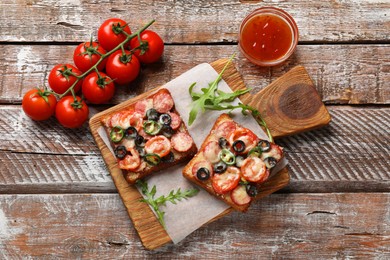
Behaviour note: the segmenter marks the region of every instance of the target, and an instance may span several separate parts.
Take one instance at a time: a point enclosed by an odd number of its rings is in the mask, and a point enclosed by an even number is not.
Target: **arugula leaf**
[[[188,124],[191,125],[194,121],[200,109],[204,110],[204,106],[207,100],[212,98],[215,94],[218,84],[221,80],[224,72],[228,66],[235,56],[235,54],[233,54],[222,70],[214,81],[210,83],[208,88],[203,88],[200,90],[204,93],[200,95],[198,94],[193,94],[193,88],[196,84],[197,83],[193,83],[190,87],[189,91],[192,98],[196,97],[196,98],[191,104],[191,110],[189,114],[189,120]]]
[[[149,204],[155,212],[159,221],[165,229],[166,228],[165,224],[164,219],[165,212],[160,209],[161,206],[166,206],[167,200],[173,204],[177,204],[177,201],[181,201],[182,199],[186,199],[194,196],[200,191],[195,188],[183,191],[179,188],[176,192],[173,190],[166,196],[162,195],[156,199],[154,197],[156,193],[157,189],[155,184],[149,192],[148,183],[142,180],[137,180],[136,185],[140,187],[142,193],[147,197],[140,200],[142,202]]]
[[[223,91],[218,89],[218,84],[222,78],[222,75],[234,57],[234,53],[216,79],[212,82],[208,84],[210,86],[207,88],[203,88],[200,90],[204,93],[197,93],[192,90],[196,84],[196,82],[190,86],[189,91],[193,101],[191,105],[192,107],[189,116],[189,125],[191,125],[195,120],[199,110],[205,111],[206,110],[230,110],[229,112],[235,109],[241,109],[242,114],[246,115],[250,112],[259,125],[263,127],[266,131],[270,141],[273,142],[273,138],[269,129],[266,123],[262,117],[259,111],[253,107],[240,103],[237,105],[228,104],[234,101],[237,97],[250,91],[250,89],[238,90],[231,93],[227,93]]]

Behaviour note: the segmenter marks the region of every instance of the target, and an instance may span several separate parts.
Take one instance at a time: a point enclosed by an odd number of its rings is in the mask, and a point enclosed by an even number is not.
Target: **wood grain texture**
[[[289,161],[289,171],[291,175],[291,182],[283,191],[290,192],[326,192],[357,191],[368,192],[377,191],[390,192],[390,128],[390,108],[337,106],[327,106],[333,120],[329,126],[305,133],[276,140],[278,144],[284,147]],[[54,119],[44,122],[33,122],[24,115],[19,106],[0,105],[0,179],[0,193],[24,193],[93,192],[116,192],[115,187],[98,149],[87,127],[76,130],[67,130],[60,127]]]
[[[100,150],[111,175],[130,217],[139,235],[143,245],[150,250],[156,249],[170,242],[170,238],[152,211],[147,204],[140,202],[141,195],[135,186],[128,184],[123,174],[122,170],[118,167],[117,160],[103,141],[99,133],[99,128],[102,127],[101,119],[115,112],[120,111],[149,96],[155,93],[156,89],[153,89],[125,102],[119,104],[95,115],[90,120],[89,124],[91,132]],[[262,186],[256,198],[260,199],[288,185],[290,179],[287,168],[283,168],[280,172],[276,174]],[[223,78],[232,90],[236,90],[245,89],[245,85],[239,73],[235,68],[234,64],[230,63],[226,68]],[[228,61],[227,59],[220,59],[209,64],[219,73],[224,68]],[[231,212],[231,209],[228,209],[213,219],[214,220],[218,219]]]
[[[109,103],[117,104],[163,84],[178,76],[189,69],[201,63],[210,62],[222,58],[230,57],[232,53],[237,52],[235,63],[247,86],[253,89],[252,93],[256,93],[297,65],[301,65],[305,67],[322,99],[327,104],[390,104],[390,50],[390,45],[299,45],[294,55],[280,66],[268,68],[255,66],[246,60],[239,52],[236,45],[199,45],[183,46],[166,46],[163,58],[160,62],[143,67],[141,74],[137,80],[130,85],[117,88],[114,99]],[[31,88],[37,86],[47,85],[47,76],[54,65],[60,63],[72,63],[73,51],[75,46],[39,45],[0,45],[3,51],[0,55],[0,70],[4,72],[0,76],[0,103],[6,104],[20,103],[24,93]],[[12,52],[16,55],[7,55]]]
[[[390,37],[390,18],[388,12],[390,8],[390,2],[381,0],[361,1],[328,1],[315,2],[307,0],[301,0],[292,2],[280,0],[274,1],[269,0],[259,1],[239,1],[235,0],[210,2],[206,0],[198,1],[184,1],[140,0],[128,2],[127,0],[113,1],[68,1],[36,0],[22,1],[2,0],[0,7],[3,11],[0,17],[0,41],[17,42],[79,42],[88,40],[104,20],[113,17],[119,17],[125,19],[131,26],[134,31],[150,20],[156,19],[157,23],[151,28],[160,33],[167,43],[236,42],[240,23],[246,15],[255,9],[264,6],[273,6],[281,8],[290,13],[296,21],[299,28],[301,41],[327,42],[344,41],[387,41]]]
[[[390,259],[390,195],[386,193],[334,193],[332,194],[273,194],[255,203],[246,214],[233,213],[192,233],[183,241],[176,245],[170,244],[155,251],[144,250],[128,217],[125,209],[118,195],[114,194],[83,194],[33,195],[0,195],[0,258],[94,258],[169,259],[200,258],[206,259],[265,258],[317,259]]]
[[[321,129],[281,139],[279,144],[286,148],[289,158],[289,166],[292,172],[292,179],[298,181],[295,186],[298,191],[300,186],[306,191],[312,189],[300,182],[304,180],[317,180],[308,186],[314,186],[323,180],[328,179],[334,180],[329,185],[336,185],[345,190],[350,185],[355,185],[356,190],[365,191],[371,187],[378,191],[390,188],[390,141],[389,114],[380,109],[354,109],[341,107],[336,110],[331,110],[332,120],[330,125]],[[309,158],[305,155],[313,152],[319,155]],[[333,189],[330,187],[322,187],[322,189]],[[332,170],[326,170],[329,165]],[[306,186],[304,189],[302,185]]]

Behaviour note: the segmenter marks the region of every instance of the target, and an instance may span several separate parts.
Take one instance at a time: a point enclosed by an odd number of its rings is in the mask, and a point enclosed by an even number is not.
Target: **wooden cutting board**
[[[274,137],[277,138],[298,133],[326,125],[330,120],[330,116],[317,93],[309,76],[303,66],[297,66],[258,93],[253,95],[248,93],[240,97],[242,102],[256,107],[262,114]],[[147,204],[140,201],[142,196],[135,187],[128,184],[124,178],[122,172],[117,166],[116,159],[98,134],[98,129],[101,125],[100,119],[106,115],[122,109],[150,95],[155,90],[151,90],[138,96],[95,115],[89,121],[91,132],[102,154],[104,160],[109,170],[115,185],[144,247],[150,251],[172,241]],[[265,183],[259,193],[259,199],[286,186],[289,182],[289,176],[287,166]],[[223,78],[232,90],[244,89],[245,85],[240,75],[232,63],[224,73]],[[211,63],[212,67],[219,73],[226,63],[228,59],[222,59]],[[231,208],[209,221],[211,222],[231,212]]]

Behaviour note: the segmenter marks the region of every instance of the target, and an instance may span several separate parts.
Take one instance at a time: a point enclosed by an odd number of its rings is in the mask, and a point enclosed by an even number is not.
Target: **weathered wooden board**
[[[284,135],[298,133],[321,126],[327,125],[330,120],[330,116],[313,86],[310,78],[302,67],[297,67],[279,79],[264,90],[271,89],[267,92],[263,91],[261,96],[246,94],[244,98],[253,106],[260,109],[259,105],[267,103],[266,100],[280,99],[279,103],[270,102],[270,106],[274,109],[278,109],[282,110],[286,107],[293,108],[299,116],[301,108],[297,107],[304,105],[300,102],[291,104],[290,100],[284,98],[284,93],[290,93],[291,89],[306,95],[309,100],[316,100],[320,103],[316,106],[309,107],[305,106],[304,111],[313,111],[298,120],[290,116],[284,116],[285,125],[279,125],[277,120],[279,117],[277,113],[268,113],[264,118],[271,129],[276,130],[272,134],[276,137],[280,137]],[[148,205],[139,201],[141,196],[135,187],[127,184],[121,169],[117,165],[116,159],[109,150],[99,135],[98,130],[102,125],[100,121],[105,116],[121,110],[138,101],[143,99],[151,94],[152,90],[95,115],[90,121],[90,126],[92,134],[100,150],[124,204],[144,246],[148,249],[155,249],[165,244],[170,241],[169,236],[158,222]],[[286,167],[263,185],[257,197],[259,199],[284,187],[289,183],[289,175]],[[222,77],[232,90],[246,89],[245,85],[240,75],[233,65],[230,63]],[[211,64],[217,72],[221,72],[228,60],[229,59],[221,59],[211,63]],[[229,209],[215,218],[216,220],[233,210]],[[277,128],[282,129],[288,129],[285,131],[276,131]],[[293,125],[294,129],[286,127],[288,125]],[[300,86],[299,90],[294,86]],[[301,122],[306,122],[306,126]]]
[[[389,15],[390,3],[382,0],[360,1],[315,1],[300,0],[292,2],[279,0],[275,1],[265,0],[220,1],[212,3],[208,0],[196,1],[188,1],[138,0],[130,2],[126,0],[114,1],[69,1],[35,0],[23,1],[3,0],[0,5],[3,15],[0,16],[0,41],[19,42],[75,42],[88,41],[91,34],[96,34],[96,30],[104,20],[113,17],[119,17],[125,19],[131,26],[135,30],[154,18],[157,22],[151,28],[160,33],[167,43],[236,42],[240,23],[249,12],[263,6],[273,6],[281,8],[290,13],[297,22],[300,32],[300,41],[330,42],[339,41],[387,41],[390,37],[390,19]]]
[[[327,106],[333,120],[329,126],[316,130],[284,138],[278,139],[277,143],[284,147],[289,161],[289,172],[291,176],[291,183],[283,190],[291,192],[355,192],[390,191],[390,137],[390,107],[373,107]],[[19,106],[13,105],[0,105],[0,193],[18,193],[99,192],[115,192],[116,190],[96,144],[87,127],[76,130],[63,129],[54,119],[44,122],[33,122],[24,115]]]
[[[229,57],[232,53],[237,52],[236,65],[247,86],[257,92],[297,65],[304,66],[313,80],[315,86],[325,104],[390,104],[390,88],[386,87],[390,81],[390,45],[350,45],[298,45],[296,52],[287,62],[280,66],[268,68],[255,66],[246,60],[239,52],[236,45],[214,45],[166,46],[165,53],[161,62],[143,67],[141,75],[134,83],[127,87],[119,87],[111,104],[115,104],[125,101],[155,87],[160,86],[198,64],[206,62],[211,62],[222,57]],[[47,77],[49,72],[56,63],[73,63],[72,57],[75,46],[41,45],[0,45],[3,50],[0,54],[0,83],[0,103],[20,103],[23,95],[28,89],[37,86],[47,85]]]
[[[176,246],[171,244],[154,251],[144,250],[122,204],[118,194],[0,195],[0,258],[5,259],[36,258],[64,258],[69,259],[82,258],[117,259],[121,258],[132,259],[174,259],[193,258],[216,259],[221,258],[238,259],[273,258],[308,259],[390,259],[390,193],[327,193],[325,194],[273,194],[253,204],[252,208],[245,214],[233,213],[206,227],[197,230]]]

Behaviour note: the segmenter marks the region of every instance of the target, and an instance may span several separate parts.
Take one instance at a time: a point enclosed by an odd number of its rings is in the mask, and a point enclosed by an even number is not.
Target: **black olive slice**
[[[210,177],[210,172],[207,168],[203,167],[200,167],[197,171],[197,177],[198,179],[203,181],[209,179]]]
[[[116,157],[121,160],[122,159],[124,159],[127,153],[126,147],[122,145],[121,146],[117,146],[114,151]]]
[[[262,152],[268,152],[270,150],[271,146],[270,142],[266,140],[261,140],[259,141],[257,146],[259,147]]]
[[[147,119],[153,121],[158,121],[159,117],[159,115],[160,115],[156,109],[152,108],[150,110],[149,108],[146,112]]]
[[[161,131],[164,136],[168,138],[172,137],[172,136],[175,132],[170,125],[162,125],[162,129]]]
[[[240,153],[244,151],[246,147],[245,142],[241,140],[236,140],[233,144],[232,146],[234,151],[238,153]]]
[[[172,120],[170,115],[165,113],[163,115],[162,113],[159,117],[159,122],[164,125],[170,125],[170,124]]]
[[[264,162],[267,168],[270,169],[271,169],[276,166],[277,162],[277,160],[273,157],[268,157],[264,159]]]
[[[129,127],[125,130],[125,137],[129,139],[133,139],[137,137],[138,133],[138,132],[135,127],[131,126]]]
[[[258,190],[255,184],[248,183],[246,186],[246,189],[247,193],[250,197],[254,197],[257,196],[258,192]]]
[[[228,148],[228,143],[227,139],[223,138],[225,137],[220,137],[218,141],[219,146],[223,149],[226,148]]]
[[[145,145],[145,140],[143,136],[139,135],[138,134],[135,138],[135,143],[137,147],[144,147]]]
[[[216,173],[220,174],[225,172],[227,168],[227,166],[224,162],[220,161],[218,163],[214,164],[213,168],[215,173]]]
[[[174,155],[171,151],[169,154],[161,158],[162,162],[164,162],[169,163],[174,161]]]

